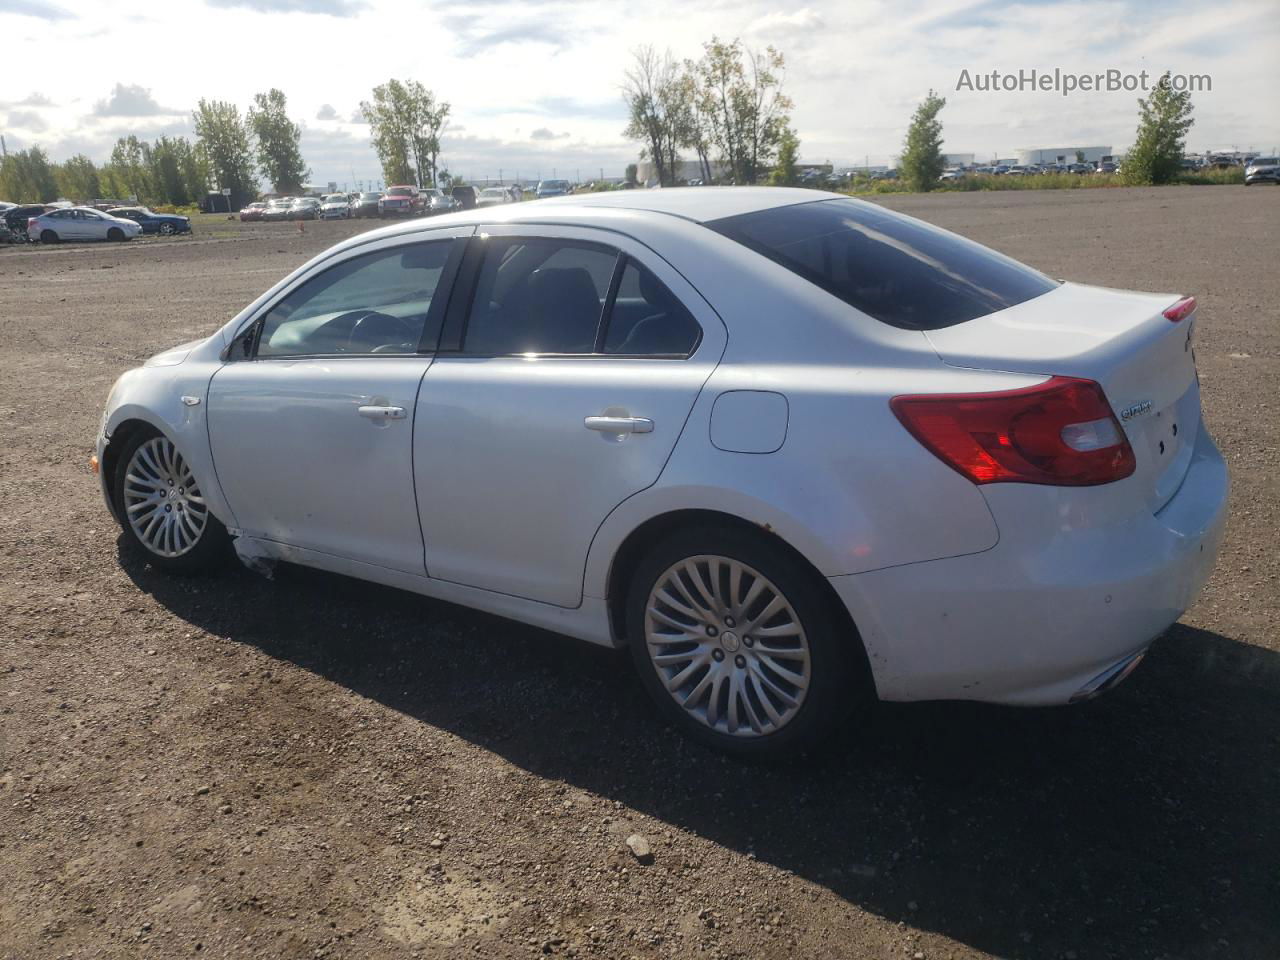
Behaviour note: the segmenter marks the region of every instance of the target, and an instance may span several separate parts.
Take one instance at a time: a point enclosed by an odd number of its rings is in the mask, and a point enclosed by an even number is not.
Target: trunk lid
[[[1117,484],[1139,498],[1155,513],[1177,492],[1189,466],[1200,419],[1199,391],[1191,337],[1196,314],[1174,323],[1162,315],[1181,298],[1176,294],[1150,294],[1065,283],[1055,290],[1002,311],[956,325],[924,333],[942,360],[950,365],[978,369],[1085,378],[1100,383],[1131,444],[1136,460],[1135,474]]]

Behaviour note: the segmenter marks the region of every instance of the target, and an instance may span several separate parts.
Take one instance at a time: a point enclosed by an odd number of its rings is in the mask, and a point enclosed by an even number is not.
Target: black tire
[[[630,652],[640,680],[661,713],[686,735],[721,751],[742,757],[783,758],[803,752],[857,709],[865,709],[877,700],[866,656],[855,630],[817,575],[782,546],[746,529],[714,527],[695,527],[674,534],[652,547],[638,563],[626,597],[625,628]],[[646,610],[650,594],[661,576],[683,559],[713,554],[743,563],[759,572],[781,592],[798,617],[809,647],[810,683],[797,712],[776,731],[743,736],[717,731],[682,707],[667,690],[649,656],[645,635]]]
[[[40,235],[40,242],[48,244],[58,243],[60,239],[56,232],[49,229],[44,229]]]
[[[123,241],[125,238],[123,231],[117,227],[113,227],[108,229],[107,237],[108,241],[117,242]]]
[[[112,481],[112,497],[118,519],[130,550],[156,568],[170,574],[188,576],[212,572],[224,565],[228,558],[230,538],[224,526],[210,511],[203,531],[195,546],[180,556],[170,557],[157,553],[141,540],[125,517],[125,481],[129,465],[138,448],[162,434],[153,428],[135,430],[127,439],[115,459]]]
[[[161,235],[170,236],[175,233],[175,228],[173,224],[165,222],[159,225],[158,231]]]

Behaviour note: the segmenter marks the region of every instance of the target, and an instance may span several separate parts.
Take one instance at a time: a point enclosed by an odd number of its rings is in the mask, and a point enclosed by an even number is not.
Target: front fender
[[[234,529],[237,525],[234,513],[224,497],[218,482],[211,455],[206,417],[209,383],[217,364],[189,362],[177,365],[136,368],[125,373],[112,389],[97,446],[99,461],[104,465],[103,476],[104,491],[109,491],[111,482],[106,465],[113,461],[108,455],[110,445],[126,423],[142,422],[161,432],[176,445],[190,466],[205,496],[209,509],[225,525]]]

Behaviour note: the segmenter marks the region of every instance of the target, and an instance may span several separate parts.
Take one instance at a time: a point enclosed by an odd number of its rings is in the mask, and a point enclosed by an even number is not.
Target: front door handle
[[[648,433],[653,431],[654,425],[653,420],[646,418],[610,416],[590,416],[585,418],[584,425],[589,429],[609,434]]]
[[[406,418],[406,412],[403,407],[386,405],[362,405],[357,408],[358,415],[373,420],[397,420]]]

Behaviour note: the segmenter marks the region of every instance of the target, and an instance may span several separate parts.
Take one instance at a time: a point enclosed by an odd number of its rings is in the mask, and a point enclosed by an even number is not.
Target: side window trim
[[[356,249],[352,255],[326,263],[323,268],[307,275],[264,305],[253,319],[233,338],[222,358],[228,362],[242,362],[262,360],[275,360],[377,358],[403,359],[409,356],[429,355],[435,352],[428,343],[432,320],[447,308],[455,287],[455,280],[470,238],[465,236],[451,236],[432,239],[421,239],[408,243],[385,247],[374,251]],[[421,243],[452,243],[424,322],[423,334],[414,354],[303,354],[292,356],[258,357],[258,347],[265,320],[272,310],[288,297],[328,271],[361,256],[387,250],[403,250]],[[442,323],[437,329],[437,349],[444,328]],[[236,345],[244,342],[240,357],[234,356]],[[438,295],[442,290],[447,293],[442,302]]]
[[[602,313],[598,325],[594,347],[594,355],[605,355],[605,345],[616,299],[626,267],[631,259],[626,253],[619,251],[614,267]]]

